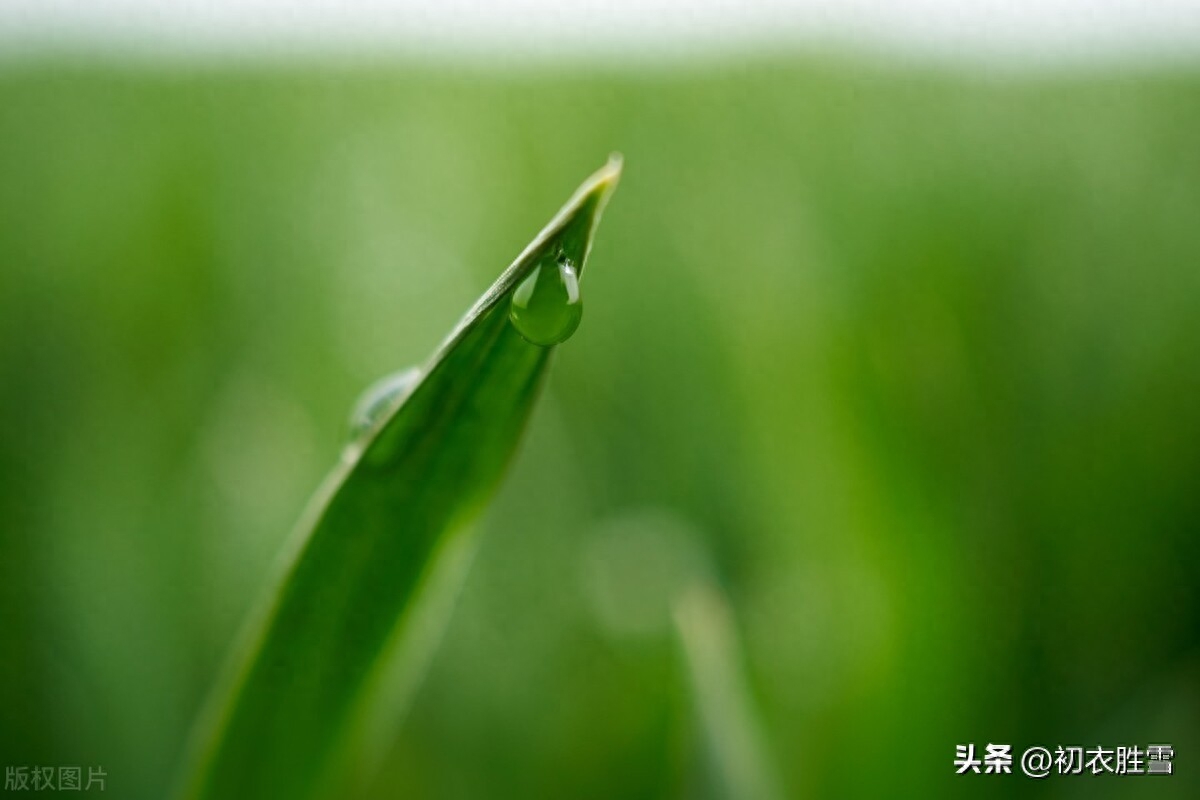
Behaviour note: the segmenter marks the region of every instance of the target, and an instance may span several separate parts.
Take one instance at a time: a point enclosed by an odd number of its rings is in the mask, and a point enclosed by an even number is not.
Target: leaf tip
[[[604,166],[598,170],[586,180],[581,188],[581,194],[600,194],[600,206],[606,203],[609,197],[616,188],[622,174],[624,159],[621,153],[614,151],[609,156]]]

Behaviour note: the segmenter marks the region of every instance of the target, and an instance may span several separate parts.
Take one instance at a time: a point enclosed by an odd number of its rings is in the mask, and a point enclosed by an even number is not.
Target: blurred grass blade
[[[731,800],[778,800],[783,797],[777,769],[770,754],[766,736],[753,701],[743,663],[744,657],[731,610],[725,597],[715,585],[699,581],[682,593],[674,608],[675,627],[688,669],[693,694],[703,730],[710,777],[714,784],[714,797]]]
[[[299,525],[281,580],[244,633],[229,671],[201,722],[181,794],[185,798],[305,798],[339,795],[339,776],[370,744],[370,733],[405,703],[424,658],[443,627],[431,610],[444,608],[471,549],[466,526],[494,490],[513,452],[536,397],[553,349],[528,344],[507,320],[510,295],[552,249],[569,257],[582,271],[600,215],[619,178],[621,162],[614,158],[586,182],[467,314],[425,366],[416,385],[347,450]]]

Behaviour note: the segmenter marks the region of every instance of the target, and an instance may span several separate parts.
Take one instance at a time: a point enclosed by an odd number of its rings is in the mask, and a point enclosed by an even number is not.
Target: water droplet
[[[400,401],[401,396],[408,394],[418,381],[421,371],[414,366],[385,376],[369,386],[360,396],[354,406],[349,419],[349,438],[353,441],[358,439],[374,427],[383,416]]]
[[[530,343],[541,346],[550,346],[564,341],[571,336],[578,327],[582,314],[582,304],[575,265],[559,251],[555,257],[546,258],[525,279],[513,293],[509,312],[510,320],[518,332]]]

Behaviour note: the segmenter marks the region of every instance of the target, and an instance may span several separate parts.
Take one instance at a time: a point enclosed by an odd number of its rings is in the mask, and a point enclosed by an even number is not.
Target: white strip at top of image
[[[1200,0],[705,0],[274,0],[0,0],[0,53],[75,49],[172,55],[267,55],[324,54],[525,61],[570,60],[632,63],[734,53],[789,52],[799,49],[861,50],[924,57],[1022,63],[1200,60]]]

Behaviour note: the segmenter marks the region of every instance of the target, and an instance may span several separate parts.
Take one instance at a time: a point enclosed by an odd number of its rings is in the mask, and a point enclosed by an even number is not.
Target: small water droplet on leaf
[[[402,395],[407,395],[420,379],[420,368],[411,367],[390,374],[371,384],[359,397],[354,406],[350,416],[348,438],[352,441],[356,441],[373,428],[378,422],[399,400]]]
[[[513,293],[510,305],[510,321],[523,338],[535,345],[544,346],[555,345],[569,338],[578,327],[582,314],[582,304],[576,268],[560,251],[555,257],[547,257],[529,274]]]

